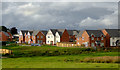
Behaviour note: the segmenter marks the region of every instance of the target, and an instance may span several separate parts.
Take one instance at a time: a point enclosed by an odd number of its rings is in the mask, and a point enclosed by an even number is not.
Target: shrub
[[[112,57],[114,56],[105,56],[101,57],[96,57],[90,58],[86,58],[80,62],[87,62],[100,63],[120,63],[119,57],[120,59],[120,57],[116,56]]]

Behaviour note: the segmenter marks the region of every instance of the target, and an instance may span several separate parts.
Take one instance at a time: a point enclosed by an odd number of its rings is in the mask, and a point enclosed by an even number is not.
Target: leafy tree
[[[11,34],[13,35],[14,34],[18,34],[17,31],[16,27],[12,27],[10,30]]]
[[[4,26],[0,26],[0,31],[3,31],[8,32],[6,31],[10,29],[8,29]]]

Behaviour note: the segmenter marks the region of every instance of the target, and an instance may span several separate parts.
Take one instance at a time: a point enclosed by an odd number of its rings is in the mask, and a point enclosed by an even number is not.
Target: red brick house
[[[78,45],[82,45],[82,44],[86,46],[86,47],[90,46],[91,47],[98,46],[102,46],[102,47],[106,45],[106,40],[105,36],[102,32],[101,30],[87,30],[83,31],[80,31],[78,35],[77,34],[76,42]]]
[[[103,33],[106,37],[106,47],[113,47],[117,46],[117,42],[120,42],[120,29],[103,29],[102,31]]]
[[[32,43],[33,43],[46,44],[46,37],[47,31],[33,31],[32,36]]]
[[[79,32],[78,30],[67,30],[67,31],[69,35],[69,41],[67,42],[75,42],[76,40],[76,38]]]
[[[2,31],[0,33],[0,41],[12,41],[12,37],[11,33]]]

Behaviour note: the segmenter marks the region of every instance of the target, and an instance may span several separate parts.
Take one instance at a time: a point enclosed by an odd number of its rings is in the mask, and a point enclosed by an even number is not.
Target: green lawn
[[[8,58],[2,59],[2,67],[5,68],[118,68],[118,64],[116,63],[82,63],[78,61],[88,57],[97,57],[97,54],[96,56],[94,55],[89,56],[85,56],[85,54],[81,54],[83,55],[71,55],[55,56],[45,56],[33,57],[29,57],[13,58]],[[66,59],[72,60],[74,61],[68,61],[70,62],[63,61]],[[102,55],[106,53],[102,53],[100,54],[99,52],[99,56],[104,56]],[[111,56],[116,56],[112,54]]]
[[[92,58],[92,57],[109,56],[118,56],[118,52],[108,51],[110,52],[99,51],[101,52],[95,51],[87,50],[88,52],[85,51],[85,48],[71,48],[55,47],[48,46],[36,47],[27,47],[18,46],[14,47],[3,47],[5,48],[13,50],[13,54],[14,53],[17,55],[21,57],[15,58],[6,58],[2,59],[2,67],[5,68],[118,68],[118,64],[116,63],[81,63],[80,60],[84,60],[82,59],[90,57]],[[50,52],[47,52],[48,54],[50,53],[57,54],[59,53],[60,55],[63,51],[65,55],[49,56],[47,55],[43,56],[42,56],[38,54],[45,52],[46,53],[46,51],[48,51]],[[29,55],[32,54],[33,54],[32,57],[28,56]],[[19,55],[23,55],[22,57]],[[24,55],[27,55],[27,56],[23,57],[25,56]],[[64,52],[65,50],[67,52]],[[20,52],[18,53],[17,53],[15,52]],[[18,54],[20,53],[21,53],[22,54]],[[70,61],[65,61],[68,60]]]

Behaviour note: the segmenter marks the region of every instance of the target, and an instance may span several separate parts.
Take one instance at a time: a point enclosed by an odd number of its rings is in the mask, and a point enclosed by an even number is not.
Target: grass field
[[[91,52],[74,55],[68,55],[52,56],[37,56],[27,57],[11,58],[6,58],[2,59],[2,67],[5,68],[118,68],[118,65],[120,64],[114,63],[88,63],[80,62],[80,60],[83,60],[85,58],[99,57],[104,56],[118,56],[118,52],[111,52],[113,51],[107,52],[103,52],[103,51],[101,52]],[[12,50],[16,50],[18,51],[22,50],[24,53],[26,49],[28,53],[28,51],[38,50],[53,49],[57,50],[58,49],[65,49],[67,48],[56,47],[52,47],[49,46],[45,47],[5,47]],[[76,51],[76,50],[77,49],[73,50]],[[65,60],[70,60],[68,61]],[[83,52],[85,52],[84,50]],[[71,51],[71,48],[70,49]]]

